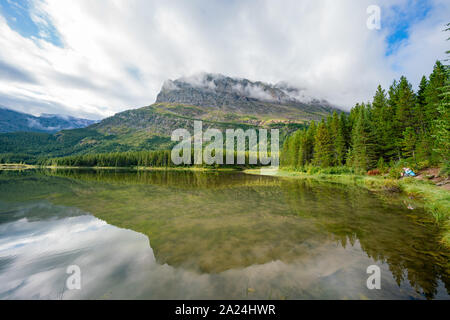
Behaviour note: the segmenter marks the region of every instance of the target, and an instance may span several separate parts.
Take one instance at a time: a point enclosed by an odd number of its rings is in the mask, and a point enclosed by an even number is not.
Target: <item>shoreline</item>
[[[380,176],[372,176],[352,174],[314,174],[312,175],[300,172],[280,169],[264,168],[258,169],[247,169],[243,172],[247,174],[272,176],[291,179],[312,179],[326,182],[330,182],[361,187],[373,192],[380,193],[398,193],[420,201],[424,204],[425,211],[431,215],[442,231],[442,244],[450,249],[450,191],[435,185],[434,183],[413,178],[393,179]]]
[[[241,168],[219,168],[197,167],[193,166],[189,167],[147,167],[143,166],[125,167],[100,167],[94,166],[90,167],[84,166],[45,166],[22,164],[0,164],[0,171],[9,170],[21,170],[44,169],[50,169],[55,170],[60,169],[65,170],[69,169],[86,170],[120,170],[143,171],[201,171],[218,171],[222,172],[231,171],[241,171],[246,170]]]
[[[38,166],[25,164],[0,164],[0,171],[5,170],[21,170],[34,169],[38,168]]]

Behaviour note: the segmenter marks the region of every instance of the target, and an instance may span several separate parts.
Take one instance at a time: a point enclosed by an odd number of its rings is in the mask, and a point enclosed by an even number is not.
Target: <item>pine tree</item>
[[[392,144],[391,127],[392,116],[389,109],[386,94],[383,88],[379,85],[373,99],[372,110],[372,114],[374,126],[374,132],[376,136],[377,146],[377,153],[379,156],[383,156],[388,153],[390,149]]]
[[[302,128],[300,138],[300,143],[299,150],[297,167],[299,168],[303,168],[307,163],[307,147],[306,130]]]
[[[327,167],[332,165],[333,159],[333,144],[331,136],[328,128],[323,118],[319,125],[315,136],[314,153],[314,163],[321,167]]]
[[[343,164],[345,156],[346,148],[345,138],[344,133],[345,130],[344,125],[342,118],[338,116],[337,112],[333,112],[332,116],[329,122],[329,129],[333,143],[333,152],[332,165],[337,165],[339,166]]]
[[[351,159],[353,167],[358,168],[365,170],[369,169],[374,167],[376,163],[376,155],[375,148],[376,144],[375,137],[372,126],[370,122],[369,109],[362,105],[358,114],[354,127],[352,131],[352,142]]]
[[[290,142],[290,146],[289,147],[291,151],[291,165],[295,168],[299,167],[298,166],[299,160],[299,155],[301,139],[301,135],[302,131],[301,130],[297,130],[294,134]]]
[[[429,78],[429,83],[425,91],[426,111],[425,109],[426,119],[427,123],[433,126],[435,120],[439,117],[438,106],[442,99],[441,88],[445,86],[446,79],[446,75],[445,66],[439,61],[437,61]]]
[[[285,167],[289,167],[289,141],[291,137],[289,136],[288,135],[285,139],[280,156],[280,162],[281,166]]]
[[[419,85],[419,88],[417,92],[416,109],[415,107],[416,118],[418,122],[419,131],[421,134],[426,132],[427,128],[426,127],[426,118],[425,114],[426,108],[426,94],[425,96],[426,89],[428,85],[428,81],[426,77],[424,76],[423,76]]]
[[[341,113],[340,116],[340,126],[343,134],[344,140],[344,148],[342,158],[343,156],[343,161],[341,162],[345,163],[346,161],[346,155],[351,143],[351,128],[349,124],[348,117],[345,113]]]
[[[416,152],[416,156],[419,161],[424,160],[430,158],[431,154],[431,148],[432,144],[430,131],[430,127],[427,121],[427,113],[426,92],[428,84],[427,78],[424,75],[421,80],[417,94],[416,105],[415,111],[417,122],[417,131]]]
[[[343,117],[339,117],[338,124],[338,131],[335,140],[336,164],[339,166],[344,164],[345,162],[345,156],[347,148],[346,138],[345,117],[344,115]]]
[[[416,160],[415,155],[416,144],[417,136],[415,130],[411,127],[407,127],[403,133],[402,145],[403,155],[406,157],[411,157],[415,160]]]
[[[312,161],[314,157],[314,150],[315,138],[317,130],[317,127],[314,121],[312,121],[306,132],[304,150],[305,148],[305,164],[310,164]]]
[[[435,140],[435,147],[434,151],[439,155],[439,159],[448,169],[450,160],[450,66],[447,65],[443,66],[444,70],[444,84],[439,90],[441,93],[439,97],[440,101],[437,109],[438,113],[437,119],[433,122],[434,128],[434,132],[433,137]],[[450,24],[449,22],[445,31],[450,31]],[[445,53],[450,54],[450,50]]]
[[[398,90],[398,97],[396,106],[395,119],[395,129],[396,137],[398,140],[398,152],[401,156],[401,148],[403,144],[403,136],[405,131],[409,128],[415,128],[417,122],[415,116],[414,110],[416,106],[416,97],[411,85],[403,75],[400,79]]]
[[[398,157],[397,145],[398,145],[396,134],[395,125],[395,116],[397,105],[398,99],[399,85],[396,80],[394,80],[388,91],[387,104],[385,108],[384,117],[383,122],[384,128],[383,132],[384,136],[382,148],[383,148],[382,152],[384,157],[388,161]]]

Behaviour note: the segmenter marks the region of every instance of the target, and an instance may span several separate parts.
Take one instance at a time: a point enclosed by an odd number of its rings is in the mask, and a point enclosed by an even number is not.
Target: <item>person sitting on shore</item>
[[[417,175],[409,168],[403,168],[403,172],[401,174],[402,177],[414,177]]]

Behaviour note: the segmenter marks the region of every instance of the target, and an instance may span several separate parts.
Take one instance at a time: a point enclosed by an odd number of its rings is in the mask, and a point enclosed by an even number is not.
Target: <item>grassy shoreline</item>
[[[39,166],[24,164],[0,164],[0,170],[17,170],[30,169],[34,169],[38,167]]]
[[[431,182],[411,178],[397,179],[387,178],[380,176],[372,176],[352,174],[315,174],[311,175],[305,173],[287,170],[280,170],[263,168],[261,169],[248,169],[243,171],[248,174],[267,175],[281,177],[303,179],[312,179],[362,187],[374,192],[391,192],[401,193],[409,197],[420,200],[424,205],[425,210],[432,215],[437,224],[442,228],[442,242],[445,246],[450,247],[450,192],[437,186]]]

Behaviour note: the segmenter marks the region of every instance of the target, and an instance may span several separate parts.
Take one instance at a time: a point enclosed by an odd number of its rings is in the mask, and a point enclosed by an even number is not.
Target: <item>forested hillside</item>
[[[396,165],[409,164],[418,167],[425,167],[442,163],[448,168],[450,147],[450,122],[449,105],[450,97],[449,68],[438,61],[429,77],[422,77],[417,93],[413,90],[411,85],[405,77],[393,82],[386,92],[382,87],[378,86],[372,102],[356,104],[349,114],[335,114],[317,123],[313,121],[307,129],[299,130],[285,140],[282,150],[281,165],[301,170],[312,170],[316,167],[334,167],[345,166],[365,171],[369,169],[378,168],[383,171],[387,166],[392,167]]]
[[[111,153],[121,153],[160,150],[170,150],[175,143],[171,141],[170,135],[172,131],[178,128],[185,128],[192,132],[194,121],[199,117],[178,114],[163,110],[171,107],[185,110],[186,106],[176,106],[159,104],[138,109],[125,111],[88,128],[62,131],[55,134],[41,133],[30,133],[20,132],[16,133],[0,134],[0,163],[14,163],[23,162],[31,164],[41,163],[50,158]],[[288,122],[277,122],[267,123],[261,126],[244,123],[239,118],[225,122],[203,120],[203,131],[213,127],[220,130],[231,129],[268,128],[279,128],[281,141],[289,134],[306,125],[302,123]]]
[[[89,154],[63,157],[43,160],[39,161],[39,165],[65,167],[65,166],[74,167],[184,167],[190,167],[191,165],[187,164],[175,165],[171,159],[171,150],[158,150],[156,151],[147,151],[127,152],[107,153]],[[249,151],[244,152],[245,165],[237,165],[237,152],[234,150],[234,164],[226,165],[227,151],[223,150],[223,164],[221,165],[214,164],[208,165],[204,163],[197,167],[204,167],[213,168],[222,167],[241,168],[261,166],[258,155],[256,158],[256,163],[252,165],[249,165]],[[191,150],[191,163],[194,163],[194,150]],[[267,155],[270,156],[270,151]]]

